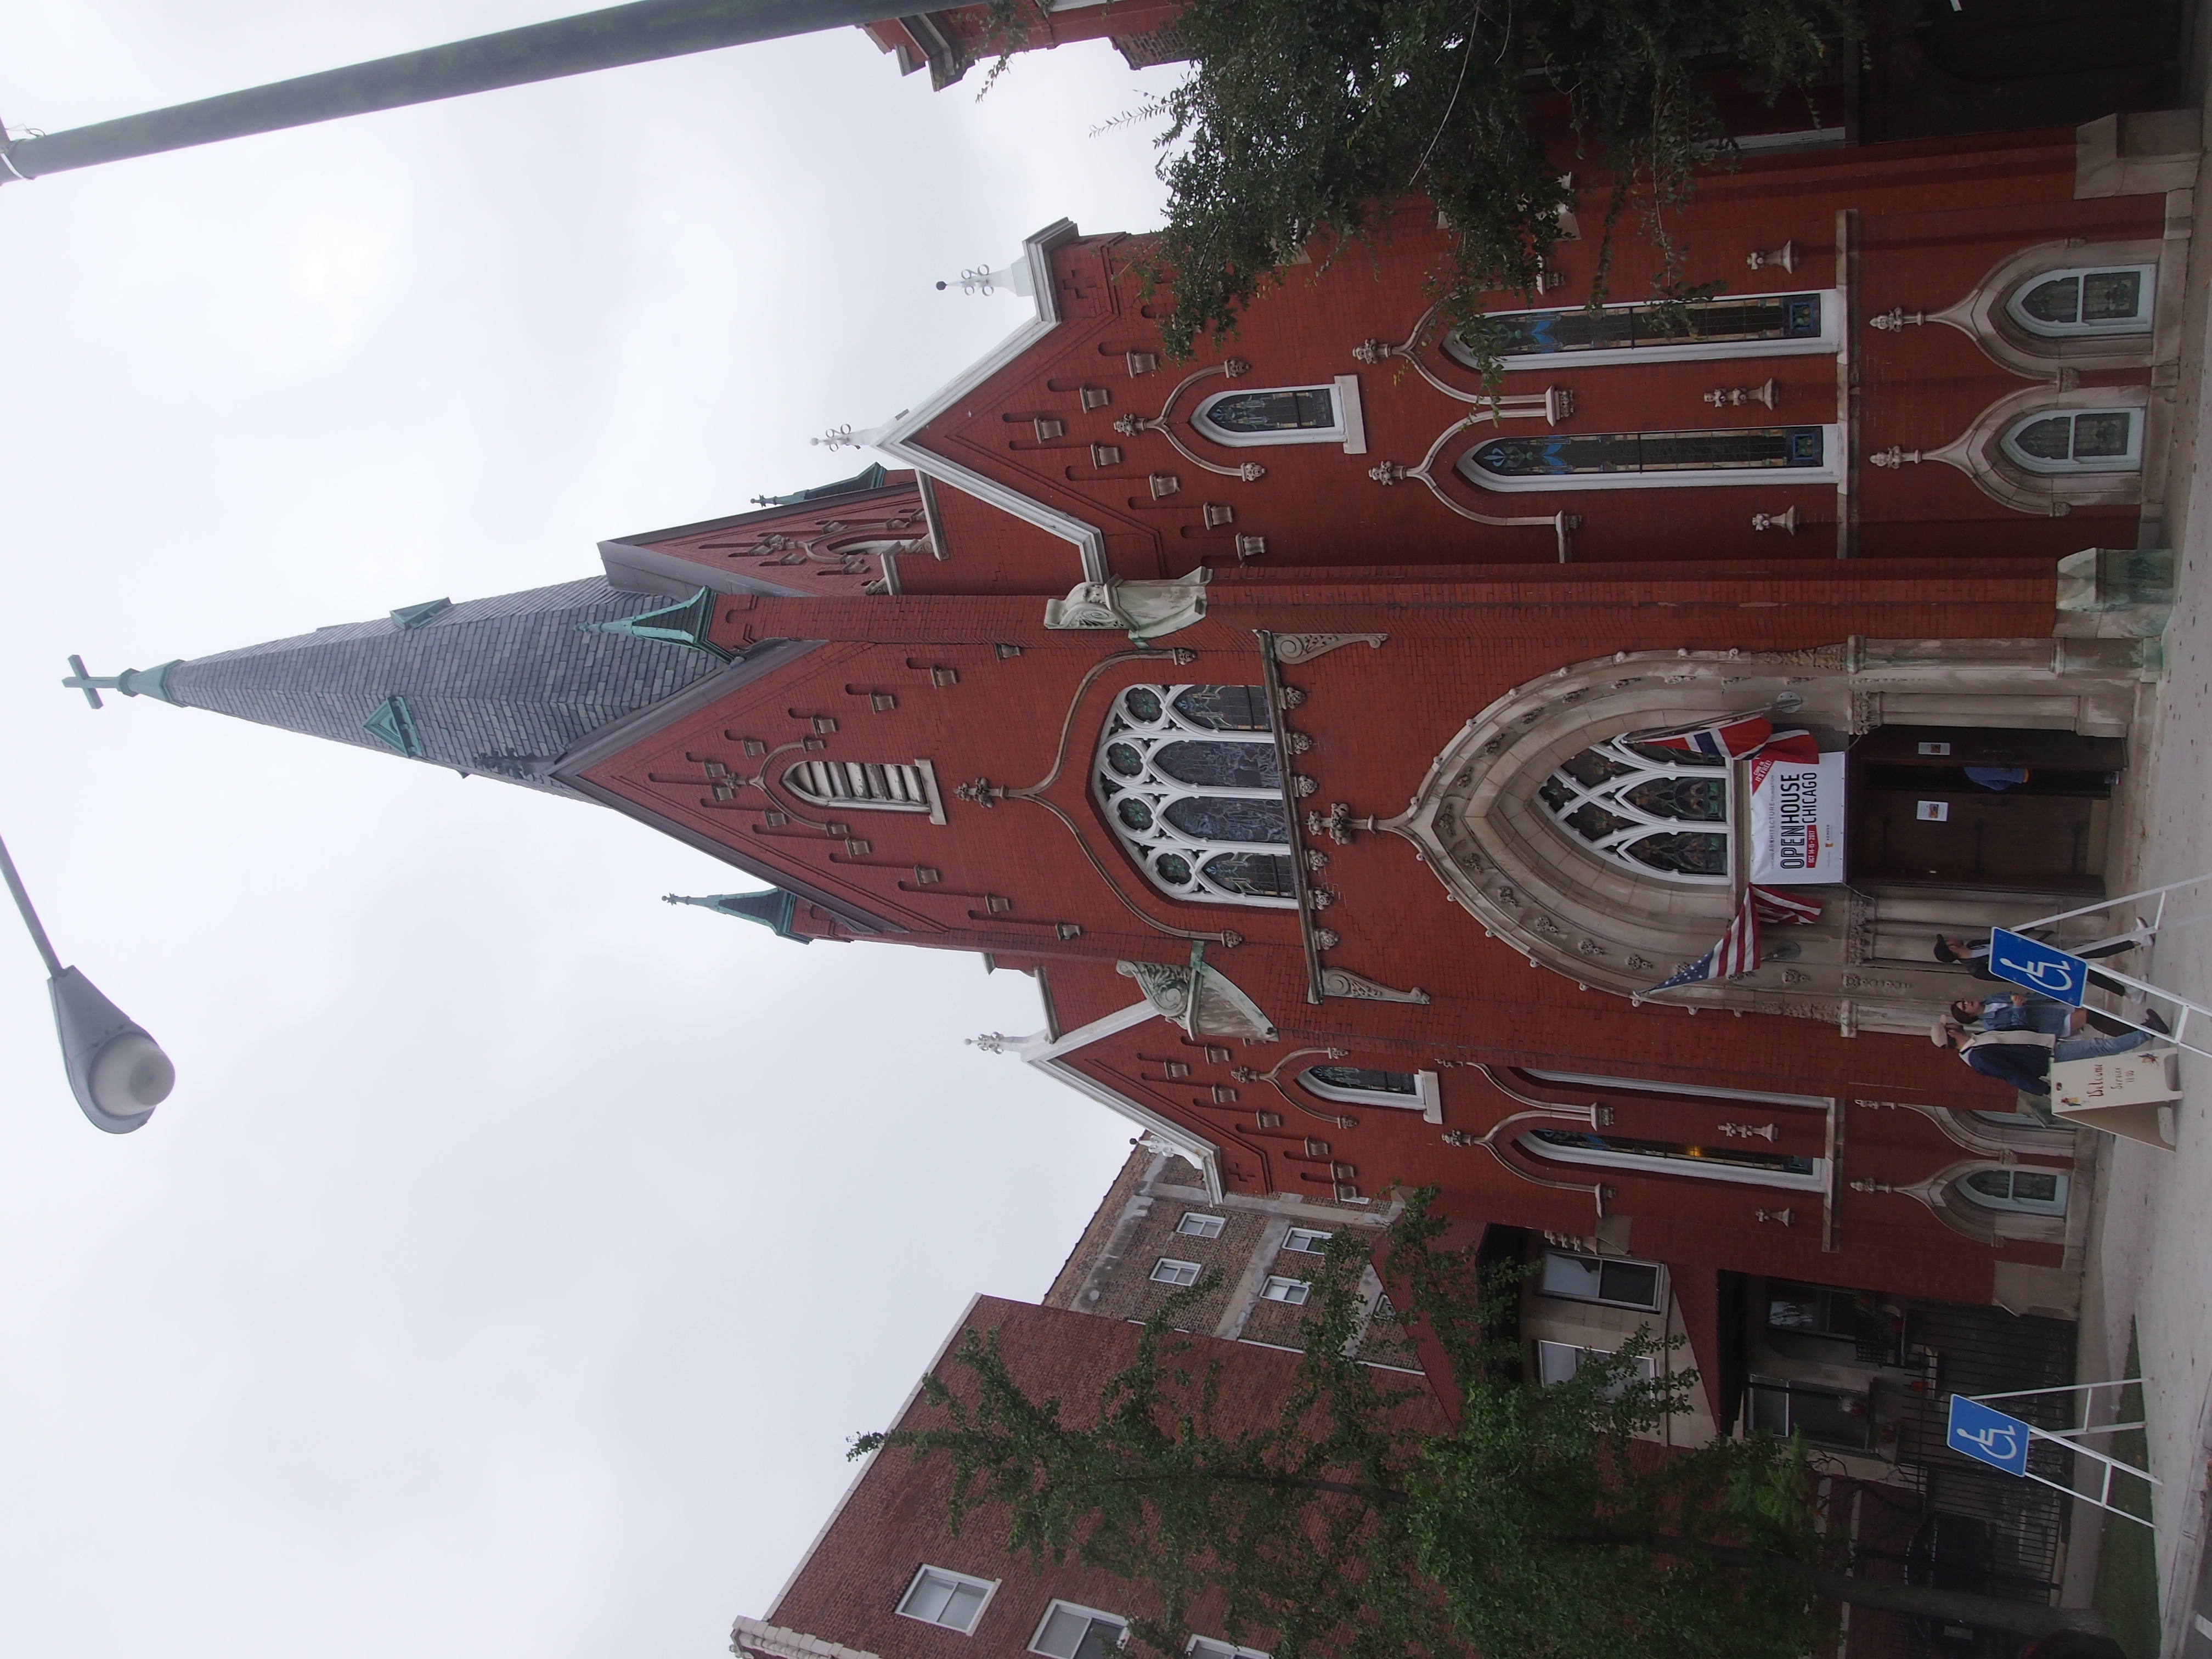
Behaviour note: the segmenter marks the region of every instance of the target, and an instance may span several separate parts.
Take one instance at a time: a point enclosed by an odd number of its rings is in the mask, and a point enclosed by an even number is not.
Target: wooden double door
[[[2112,793],[2127,759],[2125,741],[2045,730],[1885,726],[1859,739],[1850,750],[1848,861],[1852,879],[1913,884],[1971,885],[2100,893]]]

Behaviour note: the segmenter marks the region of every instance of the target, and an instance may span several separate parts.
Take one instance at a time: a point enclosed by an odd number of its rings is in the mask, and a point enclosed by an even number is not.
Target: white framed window
[[[1127,1621],[1116,1615],[1056,1600],[1048,1607],[1030,1645],[1030,1650],[1050,1659],[1109,1659],[1126,1641]]]
[[[1845,447],[1844,428],[1834,423],[1593,433],[1528,432],[1485,437],[1462,453],[1454,465],[1460,476],[1483,489],[1505,492],[1732,486],[1815,484],[1838,481]]]
[[[1792,294],[1728,295],[1677,307],[1640,301],[1611,304],[1595,315],[1582,307],[1535,308],[1489,313],[1502,365],[1507,371],[1686,360],[1710,360],[1837,352],[1844,307],[1840,291],[1818,290]],[[1479,366],[1480,356],[1454,332],[1443,342],[1446,353],[1469,368]]]
[[[900,1615],[970,1635],[999,1583],[930,1565],[921,1567],[896,1610]]]
[[[1627,1258],[1589,1256],[1548,1249],[1544,1255],[1538,1288],[1543,1294],[1589,1303],[1656,1312],[1665,1304],[1665,1269],[1662,1265]]]
[[[1310,1295],[1310,1281],[1292,1278],[1271,1276],[1267,1280],[1262,1291],[1262,1299],[1293,1306],[1304,1305]]]
[[[1547,1340],[1539,1340],[1536,1344],[1540,1382],[1548,1385],[1570,1381],[1584,1364],[1595,1359],[1610,1358],[1614,1351]],[[1633,1363],[1638,1376],[1647,1381],[1656,1380],[1656,1365],[1652,1355],[1638,1356]]]
[[[905,763],[870,763],[810,759],[796,762],[782,773],[784,790],[808,805],[827,811],[854,809],[927,813],[937,823],[945,821],[932,763],[925,760]]]
[[[2009,426],[1999,441],[2007,458],[2027,471],[2045,474],[2134,471],[2142,469],[2142,410],[2135,407],[2059,410],[2031,415]]]
[[[1732,879],[1731,844],[1734,781],[1728,760],[1638,742],[1632,732],[1606,740],[1564,760],[1537,788],[1538,803],[1557,830],[1583,849],[1641,875],[1676,882],[1723,885]]]
[[[1439,1075],[1434,1072],[1406,1073],[1334,1064],[1309,1066],[1298,1075],[1301,1085],[1320,1098],[1336,1102],[1420,1110],[1426,1114],[1440,1111]]]
[[[1295,908],[1290,826],[1265,689],[1255,685],[1133,685],[1115,696],[1098,744],[1092,781],[1093,797],[1109,827],[1153,887],[1178,900]]]
[[[1643,1139],[1561,1128],[1540,1128],[1522,1134],[1515,1144],[1525,1153],[1540,1159],[1635,1171],[1821,1192],[1828,1186],[1828,1160],[1752,1148],[1733,1142],[1715,1146]]]
[[[1153,1281],[1180,1286],[1186,1286],[1194,1283],[1200,1275],[1201,1268],[1199,1263],[1170,1258],[1159,1258],[1150,1276]]]
[[[1961,1194],[1971,1202],[1990,1210],[2047,1216],[2063,1216],[2067,1212],[2069,1177],[2057,1170],[2016,1166],[1974,1171],[1958,1183]]]
[[[1220,1237],[1225,1224],[1225,1217],[1199,1212],[1186,1212],[1178,1222],[1176,1231],[1180,1235],[1209,1240]]]
[[[2075,268],[2044,272],[2019,285],[2006,300],[2006,312],[2014,321],[2029,332],[2046,337],[2148,332],[2152,329],[2157,268],[2150,264]]]
[[[1193,1635],[1185,1650],[1190,1659],[1270,1659],[1270,1656],[1264,1651],[1231,1644],[1224,1641]]]
[[[1287,1250],[1316,1255],[1323,1253],[1334,1234],[1330,1231],[1302,1228],[1291,1228],[1286,1236],[1283,1248]]]
[[[1357,377],[1346,375],[1324,385],[1261,388],[1231,387],[1208,396],[1197,405],[1191,416],[1192,426],[1205,440],[1231,447],[1302,443],[1338,443],[1354,454],[1366,452]]]

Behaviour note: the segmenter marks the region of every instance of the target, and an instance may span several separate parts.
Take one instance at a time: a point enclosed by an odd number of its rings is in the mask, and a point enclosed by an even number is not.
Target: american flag
[[[1671,750],[1710,759],[1733,761],[1757,753],[1773,758],[1811,763],[1818,760],[1817,740],[1801,728],[1779,732],[1764,716],[1750,715],[1710,724],[1636,734],[1629,740],[1644,746]]]
[[[1688,984],[1723,981],[1746,975],[1760,966],[1759,923],[1808,925],[1818,920],[1823,908],[1820,903],[1750,884],[1728,930],[1712,949],[1700,957],[1685,964],[1664,981],[1641,994],[1638,999]]]

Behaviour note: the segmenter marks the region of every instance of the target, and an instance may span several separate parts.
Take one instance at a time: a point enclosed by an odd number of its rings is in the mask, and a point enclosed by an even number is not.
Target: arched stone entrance
[[[1686,836],[1636,860],[1567,830],[1558,817],[1571,793],[1554,782],[1569,763],[1629,734],[1756,714],[1813,730],[1826,752],[1890,727],[2002,732],[2067,744],[2125,739],[2157,659],[2154,642],[2136,639],[1850,640],[1824,647],[1784,653],[1647,652],[1575,663],[1507,694],[1471,720],[1436,759],[1405,813],[1380,825],[1411,841],[1455,901],[1492,937],[1589,989],[1635,998],[1711,948],[1729,926],[1746,878],[1747,767],[1730,766],[1725,815],[1704,820],[1665,792],[1645,792],[1640,804],[1680,812]],[[1793,890],[1825,906],[1819,922],[1771,930],[1762,966],[1738,979],[1670,990],[1668,1001],[1823,1020],[1844,1029],[1923,1032],[1943,1005],[1977,988],[1963,970],[1931,959],[1937,933],[1972,935],[2081,904],[2085,881],[2044,886],[1980,878],[1950,880],[1875,878]],[[1607,825],[1633,816],[1638,802],[1616,802]],[[1725,864],[1715,866],[1714,836],[1726,842]]]

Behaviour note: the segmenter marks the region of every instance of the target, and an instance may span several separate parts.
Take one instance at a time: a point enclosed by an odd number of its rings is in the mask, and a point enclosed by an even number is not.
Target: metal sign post
[[[2017,1477],[2027,1479],[2148,1527],[2154,1524],[2148,1518],[2115,1506],[2111,1501],[2114,1473],[2131,1476],[2153,1486],[2161,1484],[2146,1471],[2080,1443],[2086,1437],[2145,1428],[2142,1421],[2082,1425],[2063,1430],[2045,1430],[1991,1407],[1991,1403],[2056,1395],[2081,1396],[2085,1420],[2092,1409],[2091,1398],[2097,1389],[2139,1386],[2142,1379],[2135,1378],[1978,1396],[1951,1395],[1946,1442],[1950,1449]],[[2095,1495],[2033,1472],[2027,1465],[2030,1446],[2037,1440],[2054,1443],[2100,1466],[2102,1475]]]
[[[2155,898],[2153,920],[2135,929],[2083,945],[2083,952],[2130,940],[2147,944],[2161,926],[2168,894],[2212,881],[2212,874],[2167,884],[1993,932],[1990,962],[1991,972],[2002,979],[2070,1006],[2080,1006],[2092,971],[2080,953],[2068,952],[2026,937],[2027,931]],[[2112,1016],[2124,1024],[2211,1060],[2212,1051],[2186,1039],[2193,1016],[2212,1020],[2212,1008],[2100,963],[2094,970],[2095,976],[2171,1006],[2175,1010],[2171,1031],[2163,1031],[2120,1015]]]

